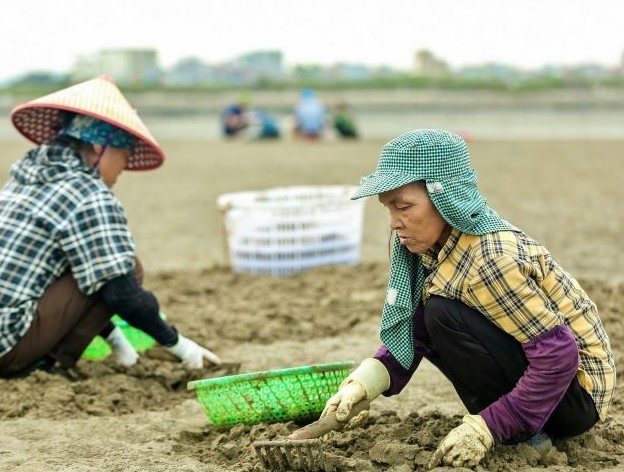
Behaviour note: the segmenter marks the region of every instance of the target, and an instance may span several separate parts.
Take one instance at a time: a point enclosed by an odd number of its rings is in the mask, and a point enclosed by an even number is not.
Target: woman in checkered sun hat
[[[155,296],[141,286],[142,271],[123,208],[111,190],[123,170],[137,171],[155,169],[163,163],[164,153],[138,115],[109,77],[103,76],[61,90],[16,107],[10,116],[17,130],[37,145],[11,167],[10,178],[0,192],[0,234],[3,242],[0,252],[0,376],[24,375],[36,368],[70,372],[96,334],[106,339],[120,364],[130,366],[138,361],[138,353],[110,318],[116,312],[131,325],[147,333],[190,368],[204,367],[204,361],[217,365],[221,362],[214,353],[180,334],[160,316],[158,302]]]
[[[610,344],[595,305],[578,283],[554,261],[546,248],[497,215],[478,191],[476,173],[471,167],[468,149],[462,137],[444,130],[417,129],[396,137],[382,148],[376,171],[363,179],[352,199],[376,195],[389,212],[392,235],[389,280],[380,326],[381,346],[373,356],[364,360],[327,402],[323,415],[336,411],[337,419],[347,421],[351,407],[361,400],[398,394],[405,386],[424,357],[434,364],[452,383],[469,413],[460,425],[448,433],[432,457],[430,467],[441,465],[474,467],[494,445],[524,442],[543,452],[552,446],[551,439],[581,434],[605,417],[615,393],[615,366]]]

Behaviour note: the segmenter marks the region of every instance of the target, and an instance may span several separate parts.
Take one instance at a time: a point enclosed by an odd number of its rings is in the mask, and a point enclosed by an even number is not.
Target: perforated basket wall
[[[241,423],[252,425],[264,422],[268,423],[295,420],[306,420],[317,419],[329,398],[337,391],[340,384],[347,376],[355,362],[349,361],[235,375],[194,381],[187,383],[187,389],[195,391],[197,398],[210,422],[215,425],[228,427]]]
[[[268,189],[263,191],[243,192],[224,194],[219,197],[217,203],[224,216],[230,262],[234,271],[257,275],[266,274],[285,276],[319,265],[356,265],[360,259],[365,199],[353,201],[349,199],[357,187],[343,186],[299,186]]]

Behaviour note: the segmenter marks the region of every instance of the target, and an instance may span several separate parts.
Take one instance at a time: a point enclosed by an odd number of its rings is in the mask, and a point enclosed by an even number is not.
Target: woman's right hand
[[[363,385],[357,380],[348,377],[341,385],[338,392],[331,397],[327,402],[321,416],[321,418],[335,412],[337,420],[342,422],[347,420],[353,406],[363,399],[367,397],[366,391]]]
[[[371,402],[390,387],[390,377],[388,372],[384,365],[378,360],[373,358],[368,358],[363,360],[359,366],[342,382],[337,393],[332,396],[327,402],[321,416],[322,417],[335,412],[337,421],[346,421],[350,413],[353,406],[361,400],[366,399]]]

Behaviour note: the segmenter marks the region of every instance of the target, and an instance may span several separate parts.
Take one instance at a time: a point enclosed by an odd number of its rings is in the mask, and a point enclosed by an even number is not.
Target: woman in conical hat
[[[514,444],[522,441],[542,452],[552,447],[551,437],[567,437],[585,432],[606,415],[615,393],[616,375],[612,350],[595,305],[576,280],[555,262],[546,248],[496,214],[479,192],[464,138],[444,130],[418,129],[397,136],[382,148],[375,172],[362,179],[353,199],[376,195],[388,211],[393,235],[387,293],[381,316],[380,335],[383,344],[373,356],[362,361],[327,402],[323,415],[336,411],[337,420],[347,420],[352,406],[362,400],[398,394],[405,386],[424,357],[437,367],[452,383],[468,412],[461,424],[447,434],[431,458],[430,469],[439,465],[475,467],[495,444]]]
[[[11,167],[10,178],[0,192],[0,232],[3,242],[0,252],[0,336],[0,376],[20,375],[39,367],[47,369],[72,369],[96,334],[102,335],[110,345],[118,363],[128,366],[137,362],[138,354],[118,326],[111,322],[112,314],[117,313],[131,325],[146,332],[190,368],[200,368],[207,362],[217,364],[221,362],[214,353],[180,334],[160,316],[158,302],[154,294],[142,288],[142,268],[136,256],[135,243],[128,227],[124,209],[111,190],[123,170],[153,170],[163,163],[164,153],[138,115],[109,77],[102,76],[53,93],[16,107],[10,116],[17,130],[37,145]]]

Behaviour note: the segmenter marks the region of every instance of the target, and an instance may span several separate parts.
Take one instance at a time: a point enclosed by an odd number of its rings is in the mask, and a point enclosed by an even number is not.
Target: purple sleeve
[[[424,324],[424,308],[420,307],[413,315],[413,328],[414,350],[415,350],[414,359],[409,369],[405,369],[392,354],[388,348],[382,344],[373,356],[376,359],[383,363],[388,371],[390,378],[390,388],[383,393],[384,396],[391,396],[400,393],[407,384],[416,370],[425,354],[430,351],[431,347],[430,339]]]
[[[376,359],[383,363],[388,371],[390,378],[390,388],[383,393],[384,396],[391,396],[400,393],[410,380],[417,367],[424,356],[416,354],[415,358],[410,369],[405,369],[390,352],[386,346],[382,344],[373,356]]]
[[[567,325],[559,325],[522,345],[525,354],[529,364],[524,374],[512,390],[480,412],[486,423],[498,442],[516,437],[520,433],[526,432],[531,433],[539,432],[561,400],[577,372],[579,364],[579,351],[574,337]]]

